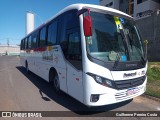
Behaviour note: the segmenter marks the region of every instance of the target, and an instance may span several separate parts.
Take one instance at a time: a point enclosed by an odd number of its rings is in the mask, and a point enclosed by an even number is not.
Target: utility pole
[[[9,38],[7,38],[7,44],[9,48]]]
[[[6,51],[6,55],[8,55],[9,49],[9,38],[7,38],[7,40],[8,50]]]

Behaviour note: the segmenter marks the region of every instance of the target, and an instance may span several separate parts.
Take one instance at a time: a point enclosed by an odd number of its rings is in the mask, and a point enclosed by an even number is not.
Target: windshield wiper
[[[133,44],[141,58],[142,63],[145,64],[146,61],[145,60],[142,54],[139,49],[136,45],[134,40],[130,38],[129,34],[128,37],[130,39],[130,43],[132,43],[131,47],[132,45],[133,47]]]
[[[145,64],[146,61],[145,60],[143,56],[138,47],[135,46],[136,49],[141,58],[142,63]]]
[[[121,54],[118,54],[121,52],[117,53],[116,59],[114,63],[113,67],[115,70],[121,58]],[[124,31],[120,29],[120,33],[119,34],[121,35],[123,42],[125,50],[125,55],[127,50],[126,47],[125,40],[125,36],[123,32]],[[120,51],[121,51],[121,50],[120,49]]]

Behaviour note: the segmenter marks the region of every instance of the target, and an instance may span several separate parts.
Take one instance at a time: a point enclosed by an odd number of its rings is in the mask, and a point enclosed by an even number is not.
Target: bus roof
[[[131,16],[125,13],[115,9],[103,6],[90,4],[83,4],[79,3],[77,4],[73,4],[68,6],[63,9],[49,20],[45,23],[47,23],[59,15],[69,10],[76,9],[80,10],[81,9],[86,7],[87,8],[92,8],[95,9],[93,8],[97,9],[111,12],[117,13],[123,15],[127,17],[132,18]]]
[[[38,29],[39,29],[46,24],[54,19],[54,18],[63,13],[70,10],[75,9],[79,10],[83,8],[89,8],[102,10],[108,12],[106,11],[111,12],[123,15],[127,17],[132,18],[131,16],[125,13],[115,9],[103,6],[90,4],[85,4],[79,3],[77,4],[73,4],[66,7],[59,12],[50,19],[49,20],[45,22],[30,33],[23,38],[24,39],[25,38]]]

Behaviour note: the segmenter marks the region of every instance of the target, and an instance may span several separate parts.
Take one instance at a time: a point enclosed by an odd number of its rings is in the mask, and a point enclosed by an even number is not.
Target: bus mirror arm
[[[145,58],[147,61],[147,50],[148,46],[147,48],[148,40],[144,40],[145,48]]]
[[[81,16],[79,15],[86,13],[87,11],[89,16],[90,14],[90,9],[84,8],[82,9],[77,11],[77,16]]]

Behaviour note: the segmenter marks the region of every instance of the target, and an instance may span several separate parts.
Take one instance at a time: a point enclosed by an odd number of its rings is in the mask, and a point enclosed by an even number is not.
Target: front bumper
[[[138,96],[144,93],[146,90],[147,76],[145,80],[141,85],[127,89],[119,90],[114,89],[105,87],[102,88],[102,86],[100,86],[101,88],[102,89],[98,88],[99,86],[98,84],[97,87],[95,86],[96,89],[97,88],[95,92],[95,90],[91,90],[91,91],[87,93],[90,93],[86,95],[86,99],[87,97],[86,102],[84,99],[84,104],[88,106],[100,106],[112,104],[128,100]],[[99,94],[99,100],[96,102],[90,102],[90,96],[93,94]],[[129,90],[133,91],[131,90],[134,89],[134,92],[129,94],[128,95],[129,91]]]

